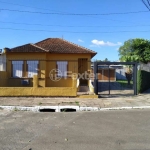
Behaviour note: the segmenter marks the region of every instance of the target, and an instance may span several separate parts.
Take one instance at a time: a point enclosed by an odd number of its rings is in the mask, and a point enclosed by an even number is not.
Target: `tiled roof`
[[[34,44],[28,44],[21,46],[10,49],[10,52],[41,52],[58,53],[68,54],[75,53],[73,54],[81,53],[79,54],[87,53],[91,54],[93,58],[93,56],[97,55],[95,54],[97,53],[91,50],[75,44],[70,42],[63,39],[57,38],[49,38],[47,39],[46,39],[42,41],[38,42]]]
[[[51,53],[89,53],[94,55],[97,53],[91,50],[80,46],[70,42],[63,39],[57,38],[49,38],[47,39],[46,39],[37,43],[34,44],[37,45],[40,47],[44,48],[44,49],[49,51]]]
[[[10,50],[10,52],[45,52],[47,51],[33,44],[27,44],[25,45],[19,46],[8,50]]]

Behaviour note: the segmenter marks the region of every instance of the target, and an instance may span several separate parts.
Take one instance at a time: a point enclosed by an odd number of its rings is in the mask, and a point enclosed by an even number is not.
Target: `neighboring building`
[[[101,81],[110,81],[108,80],[112,81],[116,81],[117,79],[121,79],[122,77],[121,73],[122,75],[123,66],[121,65],[109,65],[111,66],[105,65],[98,65],[98,80]],[[91,65],[92,71],[93,69],[93,65]]]
[[[3,53],[2,52],[1,48],[0,51],[0,71],[6,71],[6,55]]]
[[[98,68],[98,80],[103,81],[110,81],[108,80],[112,81],[116,81],[116,76],[115,69],[112,65],[109,67],[106,65],[99,65]]]
[[[138,68],[139,70],[143,70],[149,72],[150,72],[150,62],[146,63],[148,64],[140,63],[139,64]]]
[[[91,58],[96,55],[96,52],[86,48],[80,46],[59,38],[49,38],[42,41],[38,42],[34,44],[28,44],[9,49],[8,47],[4,49],[7,58],[6,65],[6,69],[7,68],[5,73],[0,72],[1,76],[5,77],[5,82],[1,83],[0,82],[0,86],[7,87],[7,90],[4,88],[7,92],[8,95],[24,95],[55,96],[76,96],[77,91],[77,87],[76,82],[71,78],[74,73],[78,74],[79,73],[89,72],[91,63]],[[8,87],[14,87],[16,94],[12,94],[12,92],[10,92]],[[21,87],[20,90],[25,90],[22,94],[16,91]],[[80,79],[80,85],[82,82],[86,83]],[[56,69],[58,69],[62,72],[57,72]],[[6,95],[1,93],[0,91],[0,95]]]

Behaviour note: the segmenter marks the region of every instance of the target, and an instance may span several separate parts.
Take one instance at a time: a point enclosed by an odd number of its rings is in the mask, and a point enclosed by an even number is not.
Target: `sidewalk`
[[[105,98],[98,98],[94,99],[88,98],[89,99],[82,98],[84,99],[78,98],[59,98],[33,97],[0,97],[0,106],[20,106],[25,107],[44,106],[73,106],[88,107],[107,108],[112,108],[131,107],[150,107],[150,89],[143,93],[136,96],[121,97]]]

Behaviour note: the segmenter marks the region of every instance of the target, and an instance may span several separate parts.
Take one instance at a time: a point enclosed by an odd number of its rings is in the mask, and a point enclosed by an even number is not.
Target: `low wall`
[[[35,76],[33,78],[33,87],[0,87],[0,96],[56,96],[54,97],[59,96],[76,96],[77,94],[77,89],[76,84],[77,86],[77,81],[76,79],[72,79],[72,87],[39,87],[38,84],[39,80],[38,82],[38,78],[39,77]]]
[[[0,71],[0,87],[6,87],[8,82],[8,73],[4,71]]]
[[[44,88],[40,87],[38,88],[34,88],[32,87],[33,88],[28,87],[24,88],[25,87],[1,87],[0,90],[0,96],[76,96],[76,93],[77,89],[73,87],[48,87],[50,88],[46,87]]]

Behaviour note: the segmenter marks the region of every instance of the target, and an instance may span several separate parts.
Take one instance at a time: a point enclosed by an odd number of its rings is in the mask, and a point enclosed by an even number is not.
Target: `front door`
[[[87,71],[88,67],[88,59],[86,58],[79,58],[78,61],[78,73],[81,74],[85,73]],[[88,84],[87,79],[83,78],[85,79],[80,79],[80,85],[87,85]],[[84,75],[81,77],[86,77]],[[80,75],[79,76],[80,78]]]

